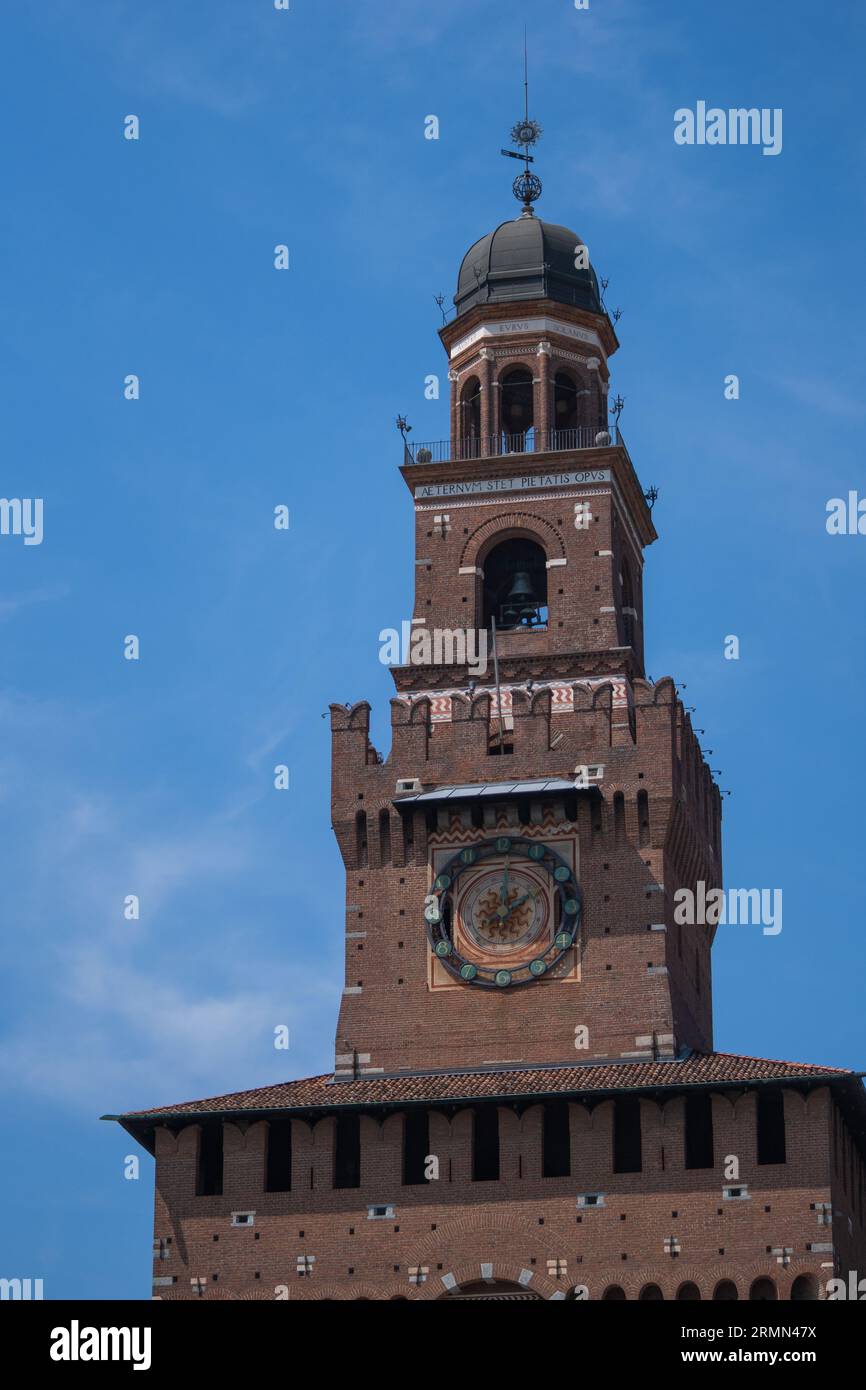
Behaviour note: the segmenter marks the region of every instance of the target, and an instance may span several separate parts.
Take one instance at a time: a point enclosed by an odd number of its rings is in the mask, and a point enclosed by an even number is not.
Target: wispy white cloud
[[[767,378],[776,386],[790,395],[811,413],[816,410],[840,419],[861,419],[866,411],[862,397],[846,391],[833,381],[811,375],[780,374]]]
[[[184,985],[169,983],[156,963],[144,970],[115,960],[104,945],[80,943],[67,953],[44,1004],[31,1011],[26,1024],[6,1034],[0,1054],[0,1083],[7,1089],[20,1089],[80,1109],[130,1108],[169,1103],[288,1078],[311,1063],[305,1040],[319,1011],[332,1007],[332,999],[317,978],[307,978],[299,990],[296,969],[261,969],[265,983],[254,987],[245,970],[243,985],[221,993],[197,991],[193,980]],[[289,1027],[291,1046],[287,1052],[273,1049],[274,1029],[280,1024]]]
[[[230,788],[218,804],[204,811],[191,803],[189,786],[167,791],[160,768],[151,779],[139,768],[129,794],[52,774],[68,757],[68,738],[89,740],[99,713],[8,694],[0,698],[0,718],[8,743],[0,770],[16,819],[12,866],[4,872],[4,1026],[0,1046],[0,1086],[92,1112],[164,1103],[290,1078],[328,1064],[319,1041],[328,1034],[338,999],[339,983],[325,968],[306,964],[297,934],[274,945],[271,856],[239,805],[244,789]],[[315,920],[314,895],[303,880],[289,894],[297,922]],[[288,1052],[273,1049],[273,1029],[287,1024],[293,1042]],[[141,917],[127,921],[122,906],[131,892],[140,898]],[[246,906],[249,902],[271,906],[270,921],[258,922]]]
[[[199,108],[232,119],[267,101],[279,52],[280,32],[277,27],[284,17],[268,6],[210,2],[196,7],[119,5],[113,0],[91,0],[83,7],[74,0],[58,0],[44,20],[51,33],[75,30],[118,87]],[[192,8],[198,9],[198,21],[190,22]]]
[[[53,602],[66,597],[69,592],[69,587],[65,585],[58,586],[46,586],[16,594],[0,596],[0,622],[15,616],[21,611],[39,604]]]

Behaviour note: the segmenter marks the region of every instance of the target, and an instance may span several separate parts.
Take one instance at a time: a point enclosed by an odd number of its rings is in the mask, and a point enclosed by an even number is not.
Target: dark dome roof
[[[580,237],[567,228],[545,222],[533,216],[522,215],[516,219],[505,222],[475,243],[466,254],[460,268],[455,302],[458,316],[476,304],[517,302],[537,298],[546,298],[602,315],[597,278],[593,269],[575,269],[575,248],[583,244]]]

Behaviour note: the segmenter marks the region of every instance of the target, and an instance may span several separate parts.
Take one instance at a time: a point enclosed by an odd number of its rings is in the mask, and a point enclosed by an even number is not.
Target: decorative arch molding
[[[739,1301],[748,1301],[749,1290],[756,1279],[767,1278],[776,1285],[778,1300],[790,1300],[790,1290],[797,1275],[806,1274],[817,1278],[820,1292],[820,1275],[806,1262],[794,1260],[786,1270],[766,1258],[745,1265],[721,1261],[710,1266],[690,1267],[674,1260],[668,1272],[649,1266],[627,1272],[620,1266],[604,1267],[598,1272],[587,1270],[584,1276],[571,1280],[571,1285],[583,1282],[589,1289],[590,1301],[601,1301],[606,1290],[617,1285],[625,1291],[627,1301],[638,1300],[641,1291],[647,1284],[655,1284],[661,1289],[665,1301],[676,1301],[677,1292],[684,1284],[694,1284],[700,1292],[701,1301],[712,1301],[715,1288],[723,1281],[730,1281],[737,1287]]]
[[[498,516],[481,524],[465,541],[460,560],[460,568],[480,568],[479,559],[481,553],[495,538],[506,540],[516,534],[528,533],[542,545],[547,555],[548,562],[552,558],[566,559],[565,548],[558,530],[543,517],[529,512],[513,512]]]
[[[493,704],[491,695],[487,692],[483,692],[472,697],[470,704],[470,709],[469,718],[473,720],[478,720],[485,724],[490,721]]]
[[[666,705],[672,705],[676,706],[678,698],[674,682],[671,677],[662,677],[656,683],[640,677],[635,677],[632,683],[635,705],[639,707]]]
[[[501,388],[504,377],[516,369],[523,368],[528,371],[534,379],[537,368],[537,347],[525,346],[509,350],[508,360],[502,360],[502,364],[495,373],[494,385]]]
[[[551,380],[559,372],[575,379],[581,389],[589,389],[592,378],[592,371],[589,367],[587,359],[565,353],[557,347],[553,347],[550,354],[550,362]]]
[[[289,1301],[355,1301],[361,1299],[369,1301],[379,1301],[386,1300],[398,1292],[405,1295],[406,1289],[402,1284],[398,1288],[394,1280],[383,1286],[366,1282],[344,1284],[332,1283],[317,1285],[314,1275],[312,1279],[301,1279],[289,1284]]]
[[[616,690],[612,681],[603,681],[594,688],[592,692],[592,708],[612,706],[616,697]]]
[[[411,700],[410,706],[408,723],[411,725],[425,725],[429,722],[431,710],[431,702],[428,696],[421,696]]]
[[[346,727],[349,729],[361,728],[366,730],[369,726],[370,704],[366,701],[360,701],[352,704],[347,712]]]
[[[183,1128],[192,1128],[192,1126],[187,1126],[180,1128],[174,1128],[166,1124],[157,1124],[155,1128],[155,1144],[157,1156],[161,1160],[177,1156],[180,1148],[180,1141]]]
[[[483,1256],[477,1260],[460,1262],[440,1271],[431,1271],[426,1284],[421,1286],[418,1297],[429,1301],[447,1298],[452,1288],[456,1291],[461,1288],[489,1280],[493,1283],[513,1285],[548,1301],[558,1296],[558,1301],[562,1301],[572,1285],[566,1280],[558,1284],[538,1272],[536,1267],[525,1267],[517,1263],[499,1259],[484,1260]],[[532,1276],[526,1280],[527,1272]]]
[[[546,687],[538,690],[534,690],[529,700],[529,711],[531,715],[539,714],[550,715],[552,711],[553,693],[550,687]]]
[[[255,1152],[256,1144],[260,1145],[264,1138],[268,1124],[265,1119],[251,1121],[236,1117],[232,1119],[224,1119],[224,1152],[227,1156],[231,1153],[243,1152],[249,1149]]]
[[[536,1266],[523,1265],[499,1253],[506,1242],[513,1248],[516,1243],[515,1238],[527,1237],[530,1230],[529,1224],[515,1213],[468,1212],[446,1223],[418,1243],[417,1264],[429,1266],[427,1282],[413,1290],[414,1299],[432,1301],[448,1295],[449,1289],[479,1283],[483,1278],[517,1285],[547,1300],[562,1300],[575,1281],[572,1277],[559,1281],[551,1279]],[[471,1250],[475,1252],[471,1258],[465,1256],[453,1261],[450,1252]]]

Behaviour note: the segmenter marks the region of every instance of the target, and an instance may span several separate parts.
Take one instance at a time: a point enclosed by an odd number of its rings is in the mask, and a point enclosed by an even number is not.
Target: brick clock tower
[[[672,679],[648,680],[644,669],[643,552],[657,538],[650,505],[608,406],[609,362],[619,345],[585,247],[575,233],[534,215],[540,185],[528,162],[539,129],[527,121],[513,132],[527,165],[514,184],[524,210],[470,247],[459,270],[454,319],[441,330],[450,384],[451,439],[411,445],[405,421],[402,476],[414,504],[416,593],[395,676],[390,754],[371,745],[369,704],[332,705],[333,824],[346,872],[345,975],[332,1074],[115,1117],[157,1158],[154,1297],[432,1300],[824,1298],[828,1281],[864,1267],[866,1103],[855,1072],[713,1052],[710,925],[677,925],[675,892],[721,886],[721,799]]]

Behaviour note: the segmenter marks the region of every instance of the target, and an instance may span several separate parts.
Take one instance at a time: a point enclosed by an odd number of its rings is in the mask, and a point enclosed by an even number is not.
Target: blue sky
[[[641,480],[661,489],[646,573],[648,672],[682,680],[724,786],[726,883],[783,888],[784,931],[720,928],[714,955],[717,1048],[866,1068],[863,1022],[864,538],[826,535],[826,500],[865,487],[863,460],[864,13],[852,4],[596,0],[582,13],[567,0],[293,0],[288,14],[264,0],[54,2],[4,7],[0,99],[4,133],[2,495],[44,498],[44,543],[0,536],[0,800],[2,880],[0,1079],[5,1117],[0,1275],[44,1278],[46,1298],[150,1296],[151,1171],[123,1180],[130,1140],[98,1115],[326,1071],[342,980],[343,873],[329,827],[329,701],[371,699],[376,743],[387,748],[390,678],[377,659],[379,630],[411,615],[411,516],[393,418],[405,411],[419,440],[447,435],[447,403],[424,400],[424,377],[445,371],[434,294],[450,295],[469,243],[516,211],[500,149],[521,109],[521,29],[529,20],[533,113],[542,124],[540,214],[578,230],[622,311],[612,384],[627,400],[621,424]],[[783,152],[674,145],[674,110],[697,104],[783,108]],[[291,791],[272,790],[274,763],[290,766]],[[123,660],[125,634],[140,635],[141,661]],[[126,374],[140,374],[141,400],[122,399]],[[271,1045],[278,1023],[292,1030],[288,1056]],[[291,270],[273,270],[275,244],[290,245]],[[723,660],[724,635],[740,636],[741,660]],[[141,920],[123,919],[126,894],[141,895]],[[273,531],[276,504],[291,508],[290,532]],[[127,114],[141,117],[140,141],[121,138]],[[725,374],[741,377],[741,399],[723,399]],[[440,117],[440,140],[422,138],[427,114]]]

